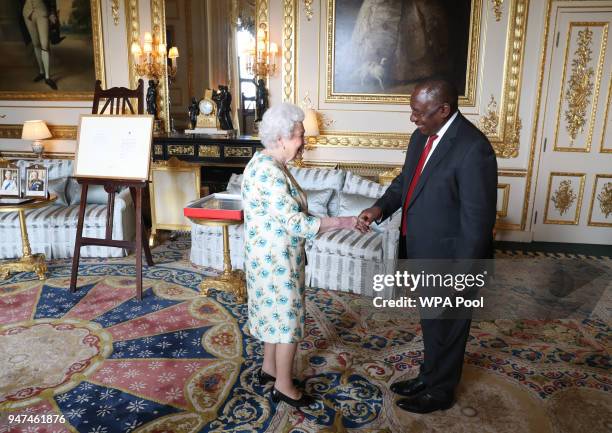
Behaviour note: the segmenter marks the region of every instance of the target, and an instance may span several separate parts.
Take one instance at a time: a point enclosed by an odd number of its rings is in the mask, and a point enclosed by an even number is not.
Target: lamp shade
[[[168,56],[171,59],[175,59],[179,57],[179,53],[178,48],[173,46],[169,49]]]
[[[48,138],[53,137],[49,130],[46,124],[43,120],[31,120],[29,121],[25,121],[23,126],[22,135],[22,140],[39,140]]]
[[[303,123],[304,129],[305,131],[304,136],[318,136],[319,134],[318,119],[315,110],[309,108],[304,110],[305,116]]]

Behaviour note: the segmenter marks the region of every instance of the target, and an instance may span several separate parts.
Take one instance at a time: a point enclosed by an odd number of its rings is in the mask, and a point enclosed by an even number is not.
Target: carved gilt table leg
[[[244,276],[244,272],[240,270],[232,270],[229,243],[229,230],[228,225],[222,225],[223,235],[223,246],[224,268],[222,274],[216,277],[209,277],[205,278],[200,285],[201,296],[207,296],[210,288],[224,291],[234,295],[238,303],[242,303],[246,302],[246,289]]]
[[[0,277],[4,279],[8,278],[11,272],[23,272],[34,271],[40,280],[45,280],[48,269],[45,260],[46,258],[44,254],[32,254],[27,231],[24,210],[18,210],[21,233],[23,255],[21,259],[15,262],[7,263],[0,265]]]

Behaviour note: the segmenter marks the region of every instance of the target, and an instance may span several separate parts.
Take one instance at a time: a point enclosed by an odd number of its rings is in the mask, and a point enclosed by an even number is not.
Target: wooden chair
[[[136,282],[138,299],[142,299],[142,254],[144,250],[148,266],[154,265],[148,242],[148,224],[144,221],[143,208],[143,195],[148,198],[148,181],[89,178],[78,177],[77,181],[82,186],[74,254],[72,264],[70,287],[72,292],[76,291],[77,276],[80,257],[80,247],[88,245],[92,245],[124,248],[135,251],[136,261]],[[133,90],[122,87],[116,87],[105,90],[101,89],[101,81],[97,79],[95,87],[92,114],[107,114],[114,115],[137,114],[144,114],[143,80],[139,79],[137,88]],[[82,236],[88,189],[89,185],[102,185],[108,195],[106,229],[104,239],[84,237]],[[136,237],[135,241],[112,240],[112,236],[115,195],[121,187],[129,187],[136,213]],[[137,100],[137,112],[135,111],[130,98]],[[99,110],[101,100],[106,101]]]

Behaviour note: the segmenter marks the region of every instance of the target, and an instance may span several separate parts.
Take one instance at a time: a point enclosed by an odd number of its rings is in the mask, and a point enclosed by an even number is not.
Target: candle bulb
[[[131,52],[135,60],[138,61],[142,53],[141,48],[138,42],[132,42],[131,47]]]

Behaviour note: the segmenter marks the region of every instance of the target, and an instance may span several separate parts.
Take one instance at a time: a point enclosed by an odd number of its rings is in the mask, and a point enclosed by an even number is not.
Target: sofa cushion
[[[328,254],[332,254],[365,260],[382,261],[383,252],[382,249],[383,236],[379,233],[373,231],[363,234],[355,230],[340,229],[318,234],[313,242],[308,243],[306,247],[308,251],[314,251]]]
[[[87,202],[89,204],[106,204],[108,201],[108,195],[103,185],[91,185],[88,187]],[[66,190],[66,194],[70,205],[75,205],[80,204],[82,186],[73,178],[69,178]]]
[[[308,208],[309,214],[319,217],[328,217],[328,204],[330,200],[332,195],[335,191],[332,189],[322,189],[318,190],[312,189],[304,190],[304,191],[307,196]]]
[[[288,167],[291,173],[302,189],[315,189],[330,188],[336,190],[332,196],[328,205],[328,216],[337,216],[339,201],[338,194],[343,186],[346,173],[344,170],[340,170],[316,168],[308,168]]]
[[[339,196],[339,207],[338,216],[356,216],[363,210],[372,206],[377,199],[358,194],[352,194],[341,192]]]
[[[48,190],[49,194],[53,194],[57,196],[57,201],[56,199],[55,204],[66,206],[68,206],[68,203],[66,193],[66,187],[68,179],[69,178],[63,177],[49,180],[48,185]]]
[[[341,191],[352,194],[359,194],[363,196],[370,197],[377,199],[381,197],[387,189],[388,185],[383,185],[354,174],[350,172],[347,172],[343,186]]]

